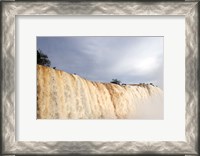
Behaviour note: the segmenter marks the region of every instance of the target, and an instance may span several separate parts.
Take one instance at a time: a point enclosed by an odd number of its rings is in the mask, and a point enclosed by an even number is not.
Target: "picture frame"
[[[1,87],[2,91],[1,92],[1,127],[2,155],[38,154],[174,154],[195,155],[199,155],[199,120],[198,116],[199,112],[199,84],[198,80],[199,72],[198,66],[199,66],[199,1],[167,2],[139,2],[135,1],[123,2],[118,2],[78,1],[75,2],[69,1],[45,2],[1,1],[1,24],[1,72],[2,76]],[[185,17],[185,55],[185,95],[186,99],[185,116],[185,141],[66,141],[16,141],[16,134],[16,111],[17,107],[16,96],[16,87],[17,85],[15,80],[16,74],[15,64],[16,58],[16,25],[15,20],[18,15],[71,15],[149,15],[181,15]]]

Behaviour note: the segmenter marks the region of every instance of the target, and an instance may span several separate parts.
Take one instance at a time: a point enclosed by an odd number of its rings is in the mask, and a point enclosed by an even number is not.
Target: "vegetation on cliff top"
[[[37,51],[37,64],[50,67],[51,66],[51,62],[46,54],[44,54],[40,49],[38,50]]]

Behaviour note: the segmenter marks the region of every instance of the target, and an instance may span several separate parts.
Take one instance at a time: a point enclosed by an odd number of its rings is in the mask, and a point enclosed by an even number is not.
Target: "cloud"
[[[86,78],[91,80],[96,81],[108,82],[114,78],[116,78],[127,84],[129,83],[150,82],[154,83],[162,88],[163,88],[163,37],[37,37],[37,48],[41,50],[48,55],[52,63],[52,66],[56,66],[57,69],[60,69],[70,73],[75,73]]]

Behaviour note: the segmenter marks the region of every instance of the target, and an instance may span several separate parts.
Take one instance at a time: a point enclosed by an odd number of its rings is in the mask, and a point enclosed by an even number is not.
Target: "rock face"
[[[163,94],[162,90],[157,87],[150,85],[118,85],[110,83],[105,83],[93,82],[80,77],[80,76],[71,74],[58,70],[57,70],[39,65],[37,67],[37,118],[40,119],[134,119],[135,116],[137,116],[137,107],[144,104],[152,103],[163,103]]]

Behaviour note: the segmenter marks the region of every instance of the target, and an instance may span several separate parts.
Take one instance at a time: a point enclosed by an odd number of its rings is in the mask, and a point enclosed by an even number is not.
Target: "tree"
[[[117,79],[112,79],[111,83],[117,84],[120,85],[121,83],[121,81]]]
[[[51,61],[47,58],[49,57],[40,50],[37,50],[37,64],[50,67],[51,63]]]
[[[150,85],[154,86],[153,82],[152,84],[151,82]]]

